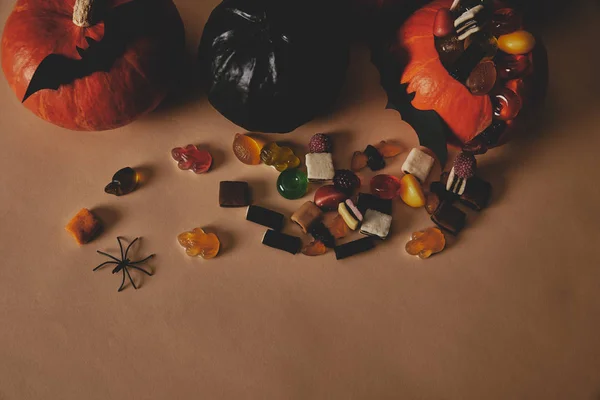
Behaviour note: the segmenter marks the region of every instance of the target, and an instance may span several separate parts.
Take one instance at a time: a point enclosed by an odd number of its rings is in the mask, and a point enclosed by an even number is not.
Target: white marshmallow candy
[[[331,153],[307,153],[305,160],[308,180],[312,182],[321,182],[330,181],[334,178],[335,172]]]
[[[409,154],[407,158],[402,167],[403,173],[414,175],[422,184],[425,183],[434,165],[435,159],[425,152],[418,148],[413,148]]]
[[[382,213],[376,210],[368,209],[366,212],[361,226],[360,233],[371,236],[376,236],[382,239],[386,239],[389,233],[391,226],[392,220],[392,216],[387,214]]]

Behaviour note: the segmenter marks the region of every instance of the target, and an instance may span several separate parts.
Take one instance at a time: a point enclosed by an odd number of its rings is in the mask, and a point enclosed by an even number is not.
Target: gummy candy
[[[375,146],[374,147],[378,150],[382,157],[387,158],[391,158],[396,156],[400,154],[404,150],[403,147],[385,141],[381,141],[380,143]]]
[[[520,96],[513,91],[507,88],[502,88],[492,96],[492,101],[494,113],[494,116],[498,119],[506,121],[514,119],[519,113],[522,106],[522,102]]]
[[[347,194],[336,189],[334,185],[324,185],[315,191],[314,198],[314,203],[319,207],[324,210],[337,210],[339,203],[344,201],[348,198]]]
[[[425,206],[425,197],[423,191],[419,182],[414,175],[405,175],[401,180],[401,184],[399,192],[400,197],[405,203],[411,207],[418,208]]]
[[[498,74],[502,79],[513,79],[526,76],[530,72],[531,64],[530,59],[528,55],[513,55],[500,52],[496,59]]]
[[[394,176],[383,174],[372,177],[370,183],[371,193],[383,199],[392,199],[396,197],[400,189],[401,183],[400,179]]]
[[[324,244],[324,243],[318,240],[316,240],[303,247],[302,251],[302,254],[309,256],[317,256],[325,254],[327,252],[327,248]]]
[[[532,51],[535,46],[536,42],[535,38],[532,34],[528,32],[523,30],[519,30],[509,34],[503,35],[498,38],[498,45],[499,49],[509,54],[526,54]]]
[[[427,259],[433,254],[441,252],[445,247],[446,241],[443,232],[437,228],[429,228],[425,230],[413,233],[410,241],[407,243],[405,248],[407,253],[411,255],[418,256],[422,259]]]
[[[440,197],[437,193],[431,192],[427,194],[425,208],[428,213],[428,214],[432,215],[436,212],[439,207],[441,203],[441,201]]]
[[[282,172],[278,178],[277,183],[277,188],[280,195],[285,198],[292,200],[301,198],[306,194],[308,187],[308,179],[305,173],[297,169],[288,169]]]
[[[177,237],[179,244],[186,249],[186,254],[192,257],[199,256],[205,259],[213,258],[218,254],[220,247],[220,242],[215,233],[206,233],[202,228],[196,228],[191,231],[182,233]]]
[[[357,151],[353,153],[351,164],[351,169],[352,171],[357,172],[363,169],[367,166],[368,161],[368,157],[362,152],[361,151]]]
[[[493,61],[487,60],[477,65],[467,80],[465,85],[468,87],[472,94],[480,96],[489,93],[495,85],[497,77],[496,67]]]
[[[239,133],[235,135],[233,143],[233,151],[237,158],[243,163],[249,165],[257,165],[261,163],[261,152],[266,143],[264,140],[256,135],[250,134],[241,134]]]
[[[280,147],[276,142],[272,142],[264,146],[260,154],[261,161],[269,166],[273,166],[277,171],[282,172],[289,168],[295,168],[299,166],[301,160],[296,156],[295,156],[291,148],[287,147]]]
[[[328,226],[329,231],[335,239],[339,239],[343,238],[347,236],[349,232],[349,228],[342,216],[338,214],[330,223]]]
[[[129,167],[125,167],[114,174],[111,182],[104,189],[106,193],[115,195],[116,196],[120,196],[125,195],[131,192],[136,188],[139,181],[139,176],[134,169]]]
[[[192,170],[194,173],[199,174],[207,172],[210,168],[212,164],[212,155],[207,151],[198,149],[196,146],[189,144],[185,148],[179,147],[172,149],[171,154],[174,160],[178,162],[178,167],[182,170]]]

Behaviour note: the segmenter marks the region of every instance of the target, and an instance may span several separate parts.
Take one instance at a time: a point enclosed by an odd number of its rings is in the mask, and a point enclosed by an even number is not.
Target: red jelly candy
[[[491,27],[491,33],[496,37],[514,32],[522,28],[522,19],[521,15],[511,8],[502,8],[495,11],[492,18]]]
[[[394,176],[383,174],[375,176],[371,179],[370,183],[371,193],[379,197],[379,198],[388,200],[396,197],[401,186],[400,179]]]
[[[171,154],[174,160],[178,162],[178,167],[182,170],[192,170],[194,173],[199,174],[207,172],[210,168],[212,164],[212,155],[207,151],[198,149],[196,146],[189,144],[185,148],[179,147],[172,149]]]
[[[498,75],[503,79],[508,80],[523,77],[529,74],[531,65],[530,59],[529,55],[514,55],[502,53],[497,58],[497,65]]]
[[[454,19],[451,14],[450,9],[446,8],[440,8],[437,13],[434,22],[434,28],[433,32],[434,36],[439,37],[444,37],[449,35],[455,32],[454,23]]]
[[[513,91],[507,88],[502,88],[492,96],[492,101],[494,112],[494,116],[498,119],[506,121],[514,119],[519,113],[522,107],[522,102],[520,96]]]

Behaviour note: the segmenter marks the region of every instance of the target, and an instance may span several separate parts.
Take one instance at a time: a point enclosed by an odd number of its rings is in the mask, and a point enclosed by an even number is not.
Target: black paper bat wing
[[[403,68],[393,57],[388,51],[384,45],[377,45],[373,44],[371,47],[371,56],[373,64],[377,67],[380,73],[380,81],[388,97],[387,109],[393,109],[399,112],[403,120],[409,124],[415,131],[419,139],[420,144],[430,149],[435,153],[443,167],[448,159],[447,140],[450,134],[450,130],[445,122],[435,110],[418,110],[411,104],[416,94],[407,92],[408,84],[401,84],[401,73]]]
[[[128,44],[137,36],[150,34],[160,26],[160,19],[161,13],[156,0],[135,0],[105,12],[104,19],[104,37],[99,42],[87,37],[88,48],[84,49],[76,47],[81,59],[74,59],[58,54],[51,54],[44,58],[37,68],[29,84],[24,97],[23,102],[33,94],[44,89],[50,89],[57,90],[61,85],[70,83],[98,71],[109,72],[117,59],[124,54]]]

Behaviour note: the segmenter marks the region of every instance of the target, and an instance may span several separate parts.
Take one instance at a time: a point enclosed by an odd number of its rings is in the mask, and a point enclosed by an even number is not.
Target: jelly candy
[[[438,194],[433,192],[431,192],[427,194],[425,208],[428,213],[428,214],[432,215],[436,212],[440,205],[442,200]]]
[[[400,154],[404,150],[402,146],[401,146],[384,141],[380,141],[380,143],[375,146],[374,146],[378,151],[381,155],[382,157],[387,158],[391,158],[396,156]]]
[[[347,236],[349,232],[349,228],[342,216],[338,214],[331,222],[328,226],[329,231],[335,239],[339,239],[343,238]]]
[[[411,207],[418,208],[425,206],[425,196],[419,182],[414,175],[405,175],[401,180],[401,184],[399,192],[400,197],[405,203]]]
[[[178,162],[178,167],[182,170],[192,170],[194,173],[199,174],[207,172],[210,168],[212,164],[212,155],[207,151],[198,149],[196,146],[189,144],[185,148],[179,147],[172,149],[171,154],[173,159]]]
[[[111,182],[104,189],[106,193],[115,195],[116,196],[120,196],[125,195],[131,192],[136,188],[139,181],[139,176],[134,169],[129,167],[125,167],[114,174]]]
[[[102,230],[102,224],[90,210],[86,208],[83,208],[71,219],[65,227],[66,231],[71,234],[79,245],[87,244],[95,238]]]
[[[266,143],[265,141],[256,135],[252,134],[241,134],[239,133],[235,135],[233,143],[233,151],[237,158],[243,163],[249,165],[258,165],[261,161],[261,152]]]
[[[448,8],[440,8],[437,13],[434,22],[434,26],[433,33],[435,37],[445,37],[450,35],[455,32],[454,25],[454,20],[452,14]]]
[[[491,28],[491,33],[498,37],[499,36],[511,33],[518,30],[522,28],[522,19],[521,15],[511,8],[502,8],[495,11],[492,17]]]
[[[522,105],[520,96],[508,88],[503,88],[496,92],[492,98],[494,116],[498,119],[506,121],[514,119],[520,112]]]
[[[213,258],[218,254],[220,247],[220,242],[216,234],[212,233],[206,233],[202,228],[196,228],[191,231],[182,233],[177,237],[179,244],[186,249],[186,254],[192,257],[199,256],[205,259]]]
[[[392,199],[396,197],[400,189],[401,183],[400,179],[394,176],[382,174],[373,177],[370,182],[371,193],[383,199]]]
[[[441,252],[445,247],[446,241],[443,232],[437,228],[429,228],[423,231],[419,231],[412,234],[411,240],[407,243],[405,248],[407,253],[414,256],[418,256],[422,259],[427,259],[432,255]]]
[[[287,147],[280,147],[276,142],[272,142],[263,147],[260,156],[262,162],[269,166],[273,166],[277,171],[281,172],[289,168],[295,168],[299,166],[301,160],[296,156],[295,156],[291,148]]]
[[[515,55],[519,54],[526,54],[532,51],[535,46],[536,42],[535,38],[532,34],[524,30],[520,30],[515,32],[500,36],[498,39],[498,48],[506,53]]]
[[[466,86],[468,87],[472,94],[480,96],[485,95],[491,91],[495,85],[497,77],[496,67],[493,61],[487,60],[478,64],[469,77],[466,82]]]
[[[348,194],[336,189],[334,185],[324,185],[315,191],[314,198],[314,203],[319,207],[324,210],[328,211],[337,210],[339,203],[344,201],[348,198]]]
[[[503,53],[499,53],[496,59],[498,74],[502,79],[510,80],[528,75],[531,69],[531,63],[528,55],[514,55]]]
[[[353,154],[351,162],[351,170],[355,172],[357,172],[363,169],[367,166],[368,160],[367,156],[362,152],[361,151],[357,151],[353,153]]]
[[[288,169],[282,172],[278,178],[277,183],[277,188],[280,195],[285,198],[292,200],[301,198],[306,194],[308,187],[308,179],[305,173],[297,169]]]
[[[309,256],[317,256],[325,254],[327,252],[327,248],[324,244],[324,243],[318,240],[316,240],[303,247],[302,251],[302,254]]]

